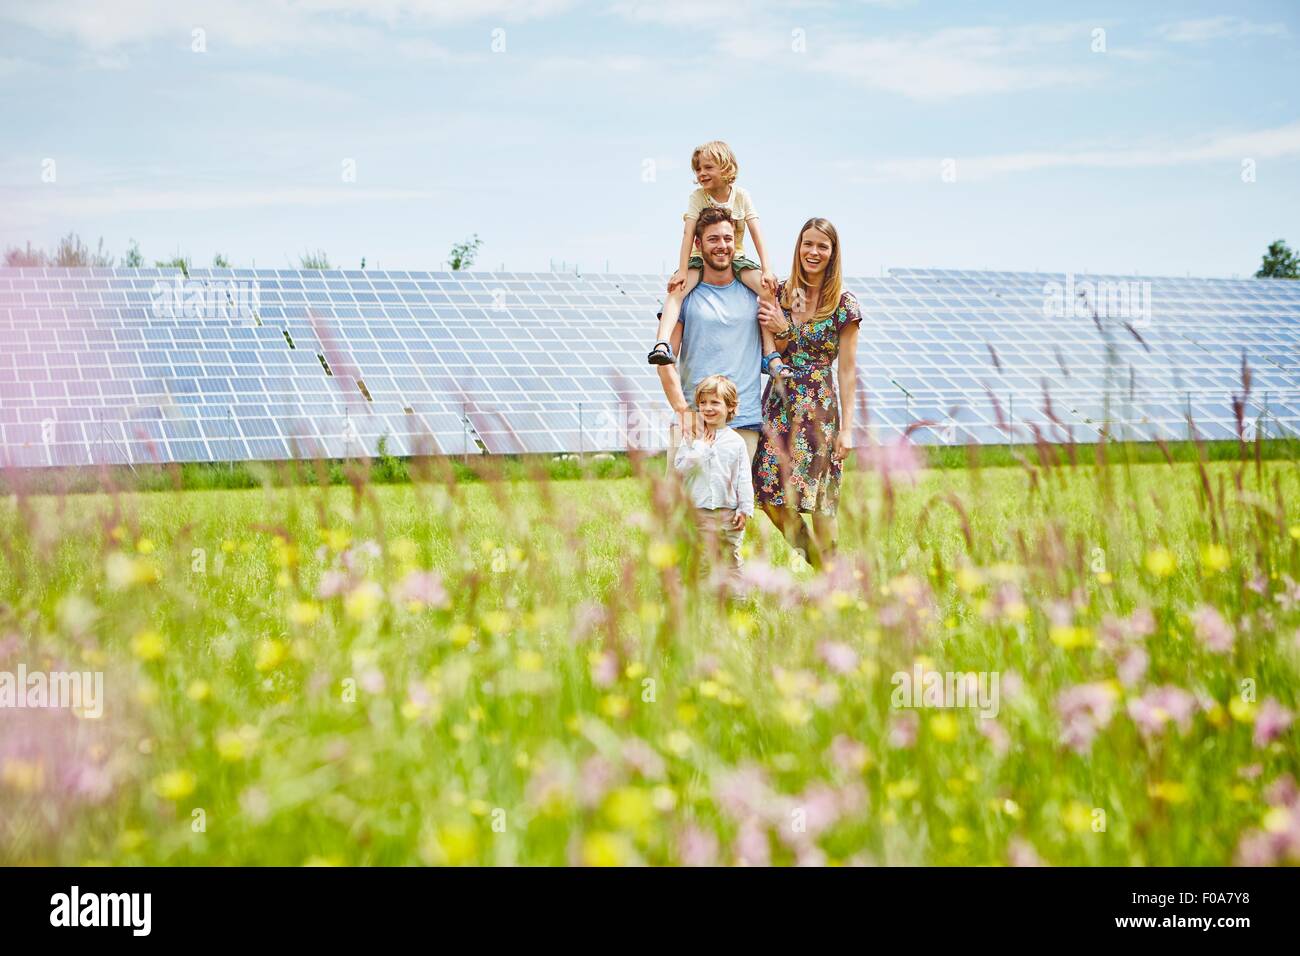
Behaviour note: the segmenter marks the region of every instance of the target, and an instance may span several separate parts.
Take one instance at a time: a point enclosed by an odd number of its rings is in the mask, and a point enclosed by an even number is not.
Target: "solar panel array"
[[[58,269],[0,269],[0,465],[31,466],[343,457],[380,453],[457,455],[574,452],[663,448],[669,416],[656,373],[645,361],[665,280],[651,275],[258,270]],[[867,407],[858,441],[883,441],[909,430],[916,441],[961,444],[1077,440],[1187,437],[1189,413],[1204,438],[1231,438],[1237,431],[1231,397],[1242,390],[1243,356],[1253,373],[1246,429],[1300,435],[1300,282],[1062,275],[910,269],[846,281],[865,313],[858,348],[859,386]]]

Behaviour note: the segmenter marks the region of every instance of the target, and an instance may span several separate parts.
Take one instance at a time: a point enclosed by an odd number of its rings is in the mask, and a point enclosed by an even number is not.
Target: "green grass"
[[[1257,746],[1255,720],[1278,703],[1295,711],[1300,613],[1300,466],[1294,461],[1153,464],[1042,466],[1030,448],[1031,465],[926,470],[917,480],[850,473],[841,498],[841,571],[821,576],[794,568],[790,590],[728,603],[693,579],[693,540],[660,473],[606,480],[429,481],[194,491],[0,499],[0,669],[103,669],[105,716],[82,720],[61,711],[0,711],[0,849],[0,862],[151,864],[676,863],[698,858],[888,864],[1226,864],[1262,845],[1261,827],[1299,826],[1271,784],[1298,769],[1295,726]],[[892,675],[920,661],[929,669],[999,673],[1001,710],[994,721],[967,710],[892,708]],[[1114,711],[1082,753],[1062,744],[1061,693],[1088,684]],[[1164,684],[1201,697],[1194,715],[1144,736],[1127,707]],[[747,532],[748,562],[790,569],[792,553],[760,515]],[[445,606],[415,607],[393,593],[413,570],[433,571],[447,591]],[[1198,637],[1191,616],[1205,604],[1220,610],[1236,636],[1230,652],[1214,653]],[[1156,630],[1113,650],[1107,622],[1149,608]],[[347,560],[355,569],[341,597],[317,598],[323,573]],[[1146,674],[1121,686],[1117,663],[1137,647],[1150,657]]]

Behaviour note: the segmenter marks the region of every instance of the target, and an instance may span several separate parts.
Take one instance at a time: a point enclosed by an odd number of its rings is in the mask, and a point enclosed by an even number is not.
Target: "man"
[[[735,228],[728,209],[712,206],[702,212],[695,227],[703,261],[701,281],[685,299],[669,344],[680,357],[677,364],[657,366],[662,388],[678,420],[670,427],[667,469],[672,473],[675,454],[683,433],[694,437],[699,428],[694,409],[684,396],[694,395],[697,383],[714,374],[724,375],[736,385],[739,402],[732,426],[744,440],[751,463],[756,452],[761,428],[761,335],[757,319],[758,297],[733,274]],[[671,298],[665,307],[665,314],[676,306]]]

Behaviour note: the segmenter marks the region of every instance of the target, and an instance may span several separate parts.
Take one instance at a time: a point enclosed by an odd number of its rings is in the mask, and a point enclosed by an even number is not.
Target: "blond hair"
[[[738,406],[738,393],[736,385],[727,376],[716,374],[705,378],[698,383],[695,390],[695,401],[697,408],[702,397],[710,395],[720,398],[727,407],[727,416],[726,421],[730,422],[735,417]]]
[[[697,174],[699,170],[701,157],[706,157],[713,160],[719,167],[723,180],[729,185],[735,182],[738,172],[738,165],[735,155],[729,146],[724,141],[711,141],[695,148],[691,158],[691,167]]]
[[[810,283],[802,262],[801,246],[805,233],[810,229],[815,229],[823,233],[830,239],[832,247],[831,257],[824,271],[817,305],[811,321],[820,321],[834,313],[838,306],[842,292],[842,280],[840,246],[837,230],[829,220],[818,216],[808,220],[801,229],[796,243],[790,279],[786,282],[780,301],[781,306],[788,310],[792,309],[792,291],[798,289],[802,295],[809,287]]]

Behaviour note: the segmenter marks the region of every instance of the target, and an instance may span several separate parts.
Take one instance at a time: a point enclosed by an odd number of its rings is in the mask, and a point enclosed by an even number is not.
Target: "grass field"
[[[747,532],[749,596],[731,601],[694,577],[691,538],[659,462],[640,477],[593,481],[432,483],[0,498],[0,670],[103,671],[105,712],[97,720],[54,709],[0,710],[0,862],[83,864],[563,864],[567,863],[1208,864],[1300,862],[1295,711],[1300,628],[1300,462],[1096,465],[1088,463],[848,474],[841,504],[841,562],[820,576],[796,559],[760,515]],[[895,675],[919,670],[996,676],[996,718],[972,709],[898,706]]]

